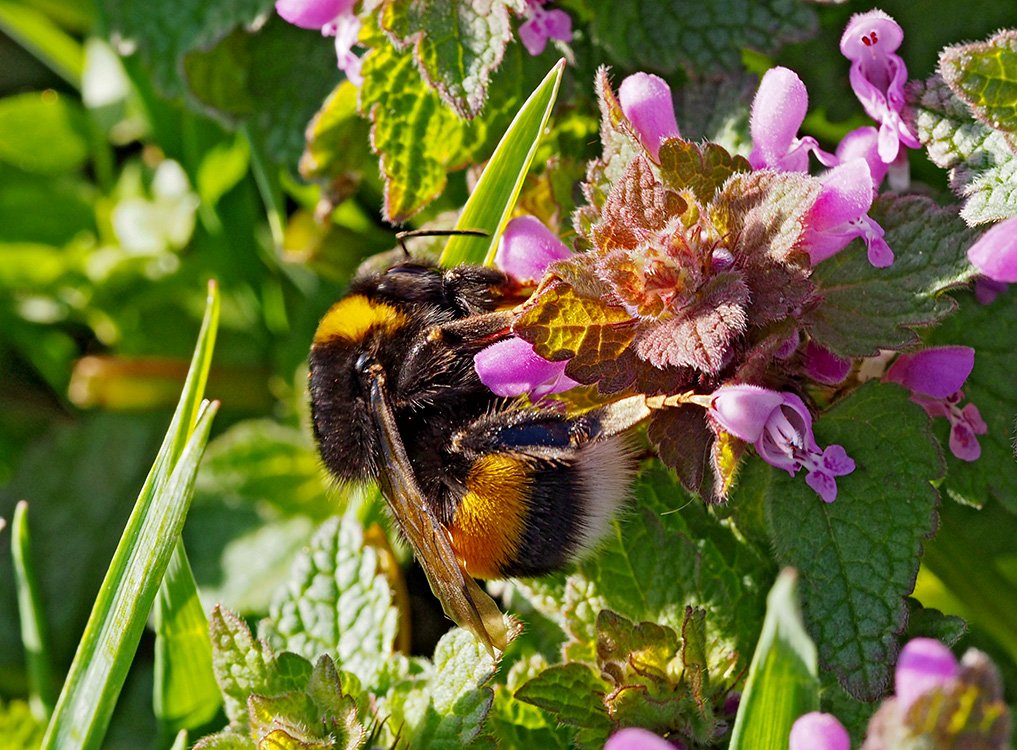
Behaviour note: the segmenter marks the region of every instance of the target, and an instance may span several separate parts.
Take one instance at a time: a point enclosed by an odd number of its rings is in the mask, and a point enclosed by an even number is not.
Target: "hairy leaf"
[[[369,152],[369,123],[358,115],[358,89],[348,81],[343,81],[327,98],[312,120],[308,128],[306,148],[300,161],[300,173],[303,178],[321,183],[324,192],[332,204],[338,204],[355,190],[362,173],[369,167],[376,167],[375,161]]]
[[[905,625],[905,598],[913,589],[923,543],[936,528],[938,494],[930,483],[942,477],[942,456],[932,440],[927,415],[898,387],[874,383],[866,385],[830,410],[814,427],[820,445],[842,444],[858,466],[852,474],[838,479],[838,500],[826,505],[806,485],[803,476],[792,478],[780,472],[767,492],[767,513],[778,563],[796,568],[801,576],[802,605],[806,623],[818,647],[821,664],[835,672],[841,684],[859,700],[875,700],[888,689],[897,652],[897,640]]]
[[[951,188],[966,200],[961,212],[962,218],[969,224],[987,223],[1017,215],[1017,143],[1013,134],[996,130],[975,120],[969,108],[949,87],[940,75],[934,75],[926,81],[913,83],[909,89],[911,123],[927,150],[928,156],[937,166],[949,170]]]
[[[549,711],[561,722],[582,729],[580,739],[585,740],[584,747],[602,747],[611,729],[611,722],[601,698],[609,690],[609,684],[588,665],[576,663],[551,666],[523,685],[516,693],[516,698]]]
[[[967,260],[965,252],[978,233],[967,228],[951,210],[937,207],[930,199],[916,196],[880,198],[871,214],[886,229],[886,240],[896,255],[892,267],[880,269],[872,267],[858,242],[818,265],[814,273],[823,302],[805,316],[805,324],[814,340],[837,354],[847,357],[875,355],[880,349],[905,349],[918,344],[916,327],[933,325],[952,311],[957,303],[943,291],[969,281],[976,273]]]
[[[334,518],[324,523],[312,539],[308,549],[295,560],[288,584],[273,603],[266,626],[267,639],[278,650],[292,651],[311,661],[323,654],[332,654],[344,670],[356,675],[366,687],[374,685],[384,662],[391,656],[398,623],[398,612],[393,604],[388,582],[380,570],[377,550],[364,544],[361,527],[351,519]]]
[[[941,53],[939,69],[945,80],[956,94],[967,103],[979,120],[991,128],[1013,133],[1017,130],[1017,30],[1003,30],[986,42],[961,45],[947,48]]]
[[[609,12],[594,14],[593,40],[603,47],[623,67],[670,73],[682,68],[700,73],[740,69],[742,48],[749,48],[765,54],[777,51],[783,44],[808,38],[816,28],[816,17],[812,9],[794,0],[769,0],[748,4],[724,0],[708,0],[704,2],[659,3],[654,0],[638,0],[637,2],[614,4]]]
[[[731,175],[740,172],[750,172],[751,168],[745,157],[730,154],[722,147],[714,143],[696,144],[677,138],[671,138],[661,143],[659,155],[661,180],[668,188],[678,191],[685,189],[691,190],[699,201],[705,204],[710,202],[716,193]]]
[[[485,0],[479,3],[466,0],[390,0],[382,9],[381,26],[396,37],[402,45],[414,43],[414,54],[421,73],[427,81],[461,117],[474,118],[483,107],[491,74],[500,64],[507,44],[512,37],[508,8],[515,4],[501,0]]]

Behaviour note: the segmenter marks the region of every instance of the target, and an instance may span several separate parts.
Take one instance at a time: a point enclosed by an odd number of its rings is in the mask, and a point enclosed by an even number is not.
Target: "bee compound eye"
[[[355,364],[355,370],[360,375],[366,375],[373,365],[375,360],[368,352],[363,352],[358,357]]]

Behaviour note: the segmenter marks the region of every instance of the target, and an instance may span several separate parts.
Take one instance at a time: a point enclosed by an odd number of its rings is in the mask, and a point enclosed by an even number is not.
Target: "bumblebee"
[[[505,649],[508,635],[500,609],[473,579],[537,576],[559,569],[598,542],[625,496],[636,463],[622,433],[649,413],[642,399],[631,398],[578,415],[497,397],[479,381],[472,358],[480,349],[511,335],[513,282],[496,268],[468,265],[445,269],[418,260],[403,260],[381,271],[358,274],[346,296],[333,305],[319,322],[309,355],[309,386],[314,435],[325,467],[340,482],[376,481],[449,618],[475,633],[490,651]]]

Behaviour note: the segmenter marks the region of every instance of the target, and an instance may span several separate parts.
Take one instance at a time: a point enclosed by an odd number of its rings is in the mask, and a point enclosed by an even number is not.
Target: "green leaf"
[[[819,689],[816,648],[805,630],[798,601],[797,576],[793,570],[785,570],[779,576],[767,598],[767,612],[742,694],[729,747],[733,750],[750,750],[756,748],[776,748],[786,746],[791,727],[797,717],[819,708]]]
[[[818,265],[813,275],[824,301],[805,317],[805,325],[814,339],[832,351],[844,357],[873,356],[881,349],[903,349],[915,346],[920,341],[914,328],[935,324],[955,309],[954,299],[943,294],[944,290],[970,281],[976,273],[966,259],[966,250],[978,233],[966,227],[951,210],[937,207],[930,199],[916,196],[880,198],[870,215],[886,229],[885,239],[895,253],[895,262],[888,268],[875,268],[869,264],[863,248],[857,241],[836,255]]]
[[[955,645],[968,631],[967,623],[961,618],[955,615],[947,615],[937,609],[923,606],[917,599],[910,597],[907,599],[908,609],[908,624],[906,640],[921,637],[932,638],[941,641],[950,646]]]
[[[300,162],[300,172],[303,179],[319,182],[332,203],[337,204],[354,191],[362,173],[377,166],[369,148],[369,123],[358,114],[358,88],[348,81],[344,81],[330,94],[312,120],[308,128],[306,148]]]
[[[274,696],[302,690],[307,685],[313,670],[311,663],[299,655],[288,652],[277,654],[264,640],[255,640],[246,624],[229,610],[216,606],[211,613],[210,629],[213,646],[213,666],[224,700],[224,707],[232,730],[245,733],[250,730],[247,700],[251,695]]]
[[[0,700],[0,738],[3,738],[4,746],[12,750],[36,750],[41,744],[45,726],[35,718],[27,702],[19,700],[14,700],[7,702]]]
[[[977,118],[992,129],[1010,132],[1017,132],[1017,29],[1000,31],[986,42],[947,47],[940,56],[939,71],[955,93],[970,106]]]
[[[48,720],[56,700],[46,623],[41,604],[39,587],[33,558],[28,525],[28,502],[22,501],[16,506],[12,526],[12,553],[18,596],[18,609],[21,625],[22,642],[25,652],[28,670],[30,703],[34,715],[40,722]]]
[[[49,90],[43,93],[25,93],[0,99],[0,160],[27,171],[47,175],[55,175],[80,169],[89,156],[88,125],[80,104]]]
[[[8,36],[26,49],[72,86],[80,89],[84,63],[84,53],[81,43],[62,29],[44,12],[26,3],[2,0],[0,4],[0,28]]]
[[[514,693],[518,688],[547,668],[547,662],[542,657],[533,656],[516,662],[510,669],[503,685],[496,685],[494,689],[494,702],[486,727],[501,748],[546,748],[550,750],[568,750],[571,746],[575,732],[557,720],[551,713],[532,704],[516,699]]]
[[[514,695],[517,699],[537,706],[553,714],[558,721],[584,730],[581,735],[587,742],[589,747],[601,747],[613,728],[602,699],[611,686],[586,664],[573,662],[549,667],[521,687]]]
[[[236,134],[232,139],[219,142],[204,151],[195,179],[195,188],[204,205],[211,207],[216,205],[222,197],[245,177],[249,169],[251,157],[249,140]]]
[[[616,3],[610,7],[610,12],[597,12],[593,18],[592,38],[622,67],[671,74],[681,68],[698,73],[740,70],[743,47],[765,54],[772,54],[786,43],[804,40],[813,34],[817,25],[814,10],[795,0],[766,0],[749,4],[726,0],[708,0],[698,3],[660,3],[653,0],[640,0],[630,3]]]
[[[343,669],[356,675],[365,686],[376,685],[380,671],[392,654],[398,625],[398,612],[393,603],[388,581],[380,569],[378,553],[373,547],[364,544],[362,528],[353,520],[334,518],[323,524],[312,539],[309,548],[297,558],[291,571],[289,583],[273,602],[266,625],[268,641],[278,650],[287,649],[313,661],[323,654],[331,654]]]
[[[992,498],[1017,515],[1017,463],[1014,459],[1013,444],[1014,417],[1017,413],[1017,391],[1003,384],[1012,383],[1017,366],[1017,306],[1008,295],[1003,295],[992,305],[979,305],[970,294],[961,298],[960,312],[945,321],[930,333],[926,343],[933,345],[965,344],[976,349],[974,369],[964,385],[965,401],[975,404],[988,427],[988,434],[976,436],[983,452],[975,462],[958,460],[948,449],[948,427],[945,419],[934,420],[934,425],[946,455],[947,471],[944,489],[952,498],[979,507]]]
[[[182,540],[178,542],[159,591],[153,618],[156,636],[153,708],[156,716],[169,733],[197,728],[211,720],[219,710],[221,699],[212,668],[212,651],[207,617],[201,603]]]
[[[956,96],[939,74],[925,81],[912,83],[909,93],[911,124],[926,147],[929,159],[938,166],[949,171],[951,189],[966,200],[960,215],[970,225],[998,221],[1017,214],[1017,192],[1011,188],[1017,176],[1017,149],[1013,142],[1013,135],[991,128],[975,120],[966,104]]]
[[[802,605],[806,622],[818,648],[822,665],[836,674],[842,686],[860,700],[876,700],[888,689],[897,650],[897,637],[906,622],[905,597],[912,592],[923,544],[936,527],[938,494],[931,484],[943,475],[942,457],[930,434],[928,417],[901,388],[870,382],[831,409],[815,425],[816,438],[821,445],[841,444],[857,464],[854,472],[837,480],[839,491],[836,502],[824,504],[806,484],[802,475],[792,478],[777,471],[767,497],[767,513],[778,563],[797,568],[801,577]]]
[[[96,747],[101,742],[171,556],[180,535],[193,492],[194,479],[217,406],[200,402],[210,363],[218,321],[219,301],[216,285],[210,284],[205,317],[180,400],[160,451],[136,503],[97,598],[44,738],[43,747],[75,748]]]
[[[552,68],[516,114],[487,164],[474,190],[463,209],[455,228],[481,230],[489,233],[488,237],[451,236],[441,256],[440,263],[447,266],[469,263],[491,264],[497,249],[499,236],[513,209],[540,139],[556,100],[565,62],[561,60]]]
[[[479,3],[466,0],[393,0],[382,7],[381,26],[396,37],[402,46],[413,44],[415,57],[421,73],[427,81],[457,113],[460,117],[471,118],[480,113],[486,99],[486,92],[491,74],[500,65],[507,44],[512,37],[508,7],[515,4],[499,0],[485,0]]]

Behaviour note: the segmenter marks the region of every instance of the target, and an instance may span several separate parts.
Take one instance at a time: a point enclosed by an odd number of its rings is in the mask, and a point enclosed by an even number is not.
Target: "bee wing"
[[[498,606],[463,569],[452,549],[447,533],[431,511],[417,482],[385,394],[385,375],[379,368],[370,373],[370,402],[379,429],[383,462],[379,474],[379,485],[404,535],[408,539],[416,557],[421,563],[433,592],[441,602],[445,613],[460,626],[473,632],[493,655],[494,650],[504,651],[508,641],[508,634],[503,615]]]

